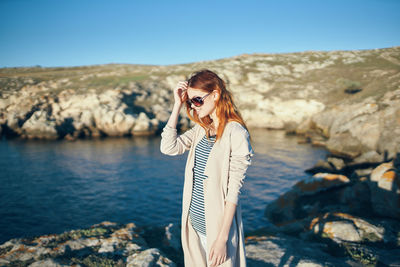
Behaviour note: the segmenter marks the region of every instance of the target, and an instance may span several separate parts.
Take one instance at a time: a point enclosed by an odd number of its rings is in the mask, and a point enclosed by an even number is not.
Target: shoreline
[[[272,224],[246,233],[246,255],[249,266],[258,266],[268,264],[278,266],[283,262],[287,264],[311,264],[315,266],[356,266],[360,265],[375,266],[398,266],[400,259],[400,208],[395,200],[400,198],[400,154],[393,161],[382,163],[371,171],[368,175],[348,177],[340,174],[318,173],[311,177],[297,182],[292,188],[267,205],[265,215]],[[132,223],[122,224],[111,222],[103,222],[90,227],[36,237],[11,239],[0,245],[0,265],[5,266],[14,266],[17,262],[23,266],[71,266],[75,264],[94,265],[108,264],[110,266],[137,266],[134,264],[148,264],[152,262],[158,266],[183,266],[183,257],[180,245],[180,226],[172,224],[161,226],[143,226]]]

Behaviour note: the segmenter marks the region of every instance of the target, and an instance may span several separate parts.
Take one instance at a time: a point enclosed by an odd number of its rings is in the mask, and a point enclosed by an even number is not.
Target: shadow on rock
[[[292,189],[267,206],[265,213],[267,217],[277,228],[277,232],[289,234],[310,242],[317,242],[326,245],[324,251],[335,257],[346,257],[350,260],[357,262],[363,265],[371,265],[400,266],[400,187],[400,153],[393,161],[381,164],[372,170],[368,175],[361,177],[354,177],[350,179],[343,175],[338,174],[320,173],[301,181],[294,185]]]

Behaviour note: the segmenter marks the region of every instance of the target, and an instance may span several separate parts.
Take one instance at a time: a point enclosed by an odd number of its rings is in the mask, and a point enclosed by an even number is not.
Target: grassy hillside
[[[298,98],[303,99],[316,99],[326,104],[333,104],[339,101],[358,101],[371,96],[375,98],[380,97],[386,92],[400,87],[400,47],[382,49],[354,51],[309,52],[282,54],[262,54],[244,55],[212,61],[207,61],[188,64],[163,66],[114,64],[74,67],[43,68],[39,67],[25,68],[6,68],[0,69],[0,96],[4,99],[25,86],[41,86],[47,88],[38,95],[44,94],[54,95],[65,89],[72,89],[77,93],[83,93],[91,89],[100,92],[109,89],[129,90],[134,87],[150,91],[158,95],[158,89],[170,89],[178,80],[187,78],[194,71],[204,68],[208,68],[215,71],[228,81],[230,87],[234,94],[241,93],[255,95],[260,98],[278,97],[282,99]],[[358,92],[354,94],[345,93],[346,89],[351,92]]]

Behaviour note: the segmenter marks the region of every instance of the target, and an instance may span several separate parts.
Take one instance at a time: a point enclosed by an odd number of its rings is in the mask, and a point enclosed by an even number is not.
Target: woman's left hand
[[[225,241],[221,239],[217,239],[213,244],[211,248],[210,255],[209,254],[210,267],[214,267],[219,265],[225,262],[227,254],[226,241]]]

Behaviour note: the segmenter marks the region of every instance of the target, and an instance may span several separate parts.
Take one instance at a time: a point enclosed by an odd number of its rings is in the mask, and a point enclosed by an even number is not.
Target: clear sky
[[[269,1],[245,0],[241,1],[213,0],[192,1],[186,0],[15,0],[0,0],[0,67],[33,66],[70,66],[115,63],[150,64],[160,65],[185,63],[229,57],[246,53],[281,53],[314,50],[326,51],[382,48],[400,45],[400,0],[274,0]]]

